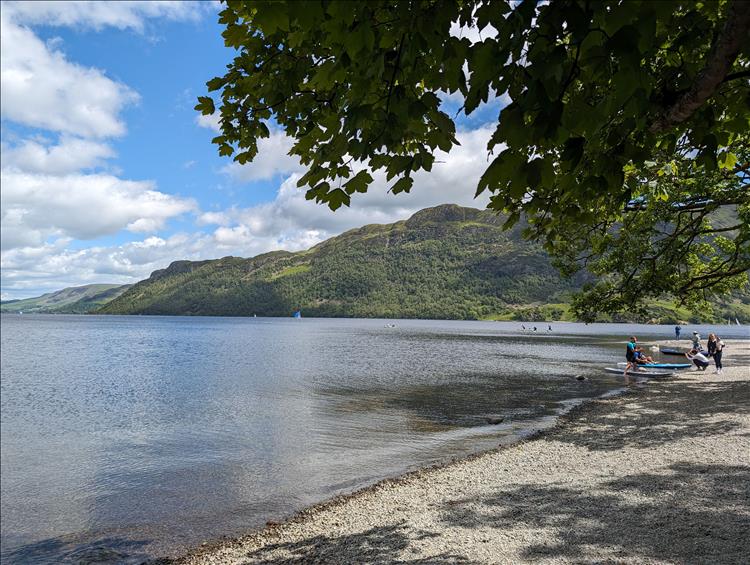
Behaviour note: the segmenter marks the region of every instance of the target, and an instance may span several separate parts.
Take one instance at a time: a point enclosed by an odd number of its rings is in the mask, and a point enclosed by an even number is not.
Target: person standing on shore
[[[629,384],[628,371],[632,369],[636,371],[638,370],[636,349],[637,347],[637,339],[635,336],[631,336],[629,341],[626,347],[626,359],[627,363],[623,375],[625,380],[625,384]]]
[[[716,368],[716,374],[722,374],[723,370],[722,359],[724,343],[715,333],[710,333],[708,338],[707,349],[710,357],[713,357]]]
[[[681,326],[677,325],[675,328],[675,331],[676,339],[680,339]]]
[[[692,340],[692,349],[696,350],[701,351],[700,335],[697,331],[693,331]]]

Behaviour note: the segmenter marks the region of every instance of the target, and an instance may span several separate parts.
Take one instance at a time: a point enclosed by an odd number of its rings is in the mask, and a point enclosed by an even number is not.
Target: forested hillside
[[[407,220],[387,225],[368,225],[327,240],[304,252],[277,251],[246,259],[234,257],[199,262],[177,261],[131,287],[128,291],[99,309],[96,313],[135,314],[249,316],[289,316],[300,307],[304,316],[461,319],[497,318],[526,320],[569,319],[567,302],[571,292],[581,287],[582,279],[566,280],[559,275],[540,246],[520,239],[521,224],[506,232],[500,227],[504,219],[493,212],[446,205],[420,211]],[[662,302],[654,303],[647,321],[672,323],[681,319],[697,321],[694,314]],[[750,307],[737,300],[718,309],[715,317],[737,316],[742,320],[750,320]]]
[[[100,309],[99,313],[288,316],[298,307],[308,316],[387,317],[473,319],[508,312],[508,305],[555,302],[576,284],[561,279],[540,247],[521,240],[518,227],[506,232],[501,229],[502,220],[496,213],[451,205],[422,210],[407,220],[388,225],[370,225],[344,233],[303,252],[274,252],[247,259],[231,257],[203,262],[178,261],[134,286],[122,296]]]

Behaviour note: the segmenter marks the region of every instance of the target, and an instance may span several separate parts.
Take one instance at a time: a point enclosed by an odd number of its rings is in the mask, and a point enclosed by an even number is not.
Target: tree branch
[[[719,86],[726,77],[740,49],[750,33],[750,3],[745,0],[732,0],[727,13],[727,17],[723,30],[714,44],[707,58],[706,64],[697,76],[691,88],[670,108],[651,125],[650,129],[651,133],[659,133],[685,121],[713,95]]]

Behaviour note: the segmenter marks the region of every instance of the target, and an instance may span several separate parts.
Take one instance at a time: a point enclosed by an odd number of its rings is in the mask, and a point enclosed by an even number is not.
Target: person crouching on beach
[[[707,347],[709,356],[714,358],[716,369],[716,374],[722,374],[723,370],[722,359],[724,343],[715,333],[710,333],[708,338]]]
[[[690,352],[685,354],[688,359],[692,361],[695,366],[702,371],[705,371],[709,364],[709,360],[701,351],[693,348]]]

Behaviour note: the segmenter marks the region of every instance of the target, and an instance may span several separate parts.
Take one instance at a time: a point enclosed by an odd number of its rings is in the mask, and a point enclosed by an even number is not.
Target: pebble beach
[[[418,471],[304,510],[290,519],[242,537],[203,547],[176,561],[184,564],[326,563],[748,563],[750,549],[750,341],[726,340],[723,374],[715,374],[713,364],[706,372],[686,371],[673,378],[631,386],[622,395],[588,402],[565,414],[554,427],[533,438],[442,466]],[[659,345],[685,346],[688,341],[660,341]]]

